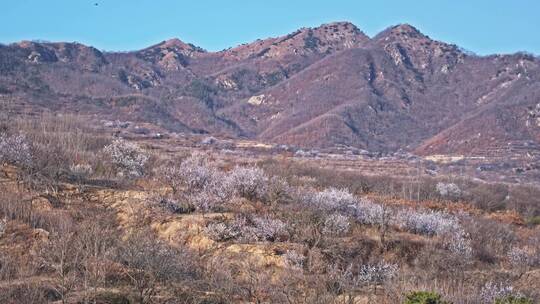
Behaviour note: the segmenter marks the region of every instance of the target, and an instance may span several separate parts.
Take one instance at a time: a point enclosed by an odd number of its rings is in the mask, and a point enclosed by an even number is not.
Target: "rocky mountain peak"
[[[188,59],[190,58],[206,52],[205,50],[192,44],[184,42],[177,38],[172,38],[137,52],[136,51],[137,56],[147,61],[157,64],[167,70],[180,70],[188,64]]]
[[[361,39],[365,40],[369,40],[369,37],[362,32],[357,26],[350,22],[341,21],[339,22],[334,22],[323,24],[317,27],[313,28],[314,31],[326,31],[331,33],[335,33],[335,35],[347,35],[356,36]]]
[[[349,22],[335,22],[333,23],[324,24],[312,30],[314,34],[319,40],[321,46],[329,45],[336,49],[349,48],[364,45],[371,39],[366,35],[357,27],[353,24]]]
[[[380,44],[393,43],[391,42],[410,43],[427,42],[428,44],[431,40],[430,37],[423,34],[418,29],[411,25],[407,24],[400,24],[388,28],[375,36],[373,40]]]
[[[186,43],[181,40],[177,38],[174,38],[167,40],[160,43],[150,48],[158,48],[162,49],[179,51],[190,52],[202,53],[206,51],[205,50],[190,43]]]
[[[227,51],[227,53],[239,58],[253,57],[254,54],[259,57],[272,58],[278,58],[293,55],[325,54],[350,48],[359,47],[367,44],[371,39],[366,35],[353,24],[349,22],[335,22],[333,23],[324,24],[314,28],[303,28],[284,36],[257,41],[237,47]]]
[[[408,24],[400,24],[391,27],[378,34],[373,40],[375,44],[379,45],[393,58],[396,65],[405,65],[420,71],[438,69],[442,69],[443,73],[447,73],[450,69],[463,59],[465,55],[457,46],[434,40],[420,32],[418,29]]]
[[[107,64],[105,57],[99,50],[93,47],[74,42],[73,43],[61,42],[48,42],[23,41],[13,44],[12,46],[21,50],[26,61],[33,63],[46,63],[61,62],[66,63],[79,64],[89,69],[94,69],[102,65]]]
[[[413,26],[409,24],[400,24],[391,28],[391,32],[398,35],[405,35],[411,37],[421,37],[428,38],[423,34],[418,30],[418,29]]]

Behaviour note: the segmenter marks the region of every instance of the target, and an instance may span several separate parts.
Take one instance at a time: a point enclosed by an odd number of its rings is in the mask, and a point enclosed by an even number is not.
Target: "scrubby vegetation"
[[[433,179],[398,180],[388,177],[325,170],[283,160],[247,161],[243,159],[226,159],[196,150],[184,156],[155,150],[144,143],[104,136],[81,118],[46,116],[39,127],[33,122],[16,122],[0,127],[0,303],[361,303],[366,300],[375,303],[534,303],[540,299],[540,232],[537,226],[527,224],[522,220],[539,214],[534,195],[528,198],[519,193],[537,193],[535,188],[482,184],[460,179],[437,180]]]
[[[415,291],[417,292],[412,292],[408,294],[407,293],[406,299],[404,303],[407,304],[445,304],[449,303],[441,299],[442,297],[438,294],[433,292]]]

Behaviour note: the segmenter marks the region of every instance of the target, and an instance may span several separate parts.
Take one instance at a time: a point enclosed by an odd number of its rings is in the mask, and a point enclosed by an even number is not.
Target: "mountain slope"
[[[109,53],[76,43],[51,43],[23,42],[0,47],[0,98],[4,110],[13,112],[50,110],[100,115],[103,119],[128,120],[150,123],[170,131],[214,134],[220,136],[250,138],[264,141],[312,147],[350,146],[379,151],[409,150],[420,154],[449,153],[482,153],[487,145],[493,146],[492,151],[509,145],[540,142],[540,97],[540,60],[528,54],[501,55],[482,57],[464,52],[456,46],[433,40],[412,26],[404,24],[391,27],[370,39],[351,23],[337,22],[314,28],[304,28],[285,36],[261,40],[218,52],[209,52],[177,39],[172,39],[138,51],[123,53]]]

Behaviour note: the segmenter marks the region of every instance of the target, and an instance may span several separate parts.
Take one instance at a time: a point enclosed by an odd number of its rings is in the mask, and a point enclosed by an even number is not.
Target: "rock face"
[[[450,72],[450,69],[459,63],[463,63],[466,55],[456,46],[437,41],[432,40],[427,36],[423,35],[418,29],[406,24],[402,24],[388,29],[379,34],[374,38],[374,42],[385,50],[392,58],[396,65],[420,71],[424,73],[441,73],[446,74]]]
[[[540,59],[527,54],[499,55],[481,57],[463,51],[457,46],[434,40],[408,24],[392,26],[371,39],[350,22],[336,22],[313,28],[302,28],[288,35],[260,40],[218,52],[209,52],[174,38],[139,51],[123,53],[107,53],[76,43],[51,43],[23,42],[0,47],[0,99],[9,101],[13,111],[22,108],[12,100],[21,100],[36,110],[49,109],[102,115],[111,120],[127,120],[151,123],[172,131],[206,133],[310,147],[352,146],[368,150],[385,151],[407,150],[422,154],[479,153],[484,150],[540,142]]]
[[[253,105],[257,106],[263,104],[265,100],[265,95],[256,95],[258,96],[253,96],[248,99],[247,103]]]
[[[17,46],[26,55],[26,61],[32,63],[50,63],[59,62],[70,63],[78,66],[79,67],[91,70],[96,69],[108,63],[105,57],[100,51],[92,47],[85,46],[77,43],[39,43],[27,41],[24,41],[12,46]]]
[[[137,51],[137,56],[144,60],[156,64],[165,70],[171,71],[178,70],[186,66],[188,58],[196,56],[205,52],[204,50],[193,45],[185,43],[178,39],[171,39],[138,52]]]
[[[226,56],[238,59],[243,59],[255,57],[272,58],[284,58],[288,56],[292,56],[329,53],[346,49],[365,46],[371,40],[353,24],[346,22],[337,22],[335,23],[326,24],[316,28],[303,28],[285,36],[260,40],[253,43],[240,46],[223,52]]]

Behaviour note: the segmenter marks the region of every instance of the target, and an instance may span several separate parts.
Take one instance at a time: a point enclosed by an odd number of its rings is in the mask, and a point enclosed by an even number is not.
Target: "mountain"
[[[211,52],[177,39],[171,39],[138,51],[126,52],[102,52],[92,47],[74,43],[23,42],[0,46],[0,98],[3,110],[12,113],[47,110],[94,115],[108,119],[144,122],[171,131],[250,139],[308,147],[348,146],[376,151],[391,151],[404,150],[424,155],[435,154],[483,154],[528,151],[540,145],[540,58],[527,54],[479,56],[464,51],[457,46],[434,40],[410,25],[404,24],[391,27],[371,38],[349,22],[336,22],[313,28],[303,28],[285,36],[260,40],[217,52]]]

